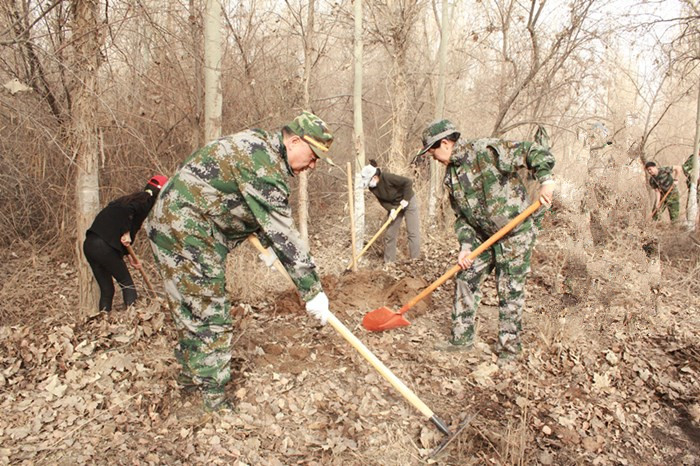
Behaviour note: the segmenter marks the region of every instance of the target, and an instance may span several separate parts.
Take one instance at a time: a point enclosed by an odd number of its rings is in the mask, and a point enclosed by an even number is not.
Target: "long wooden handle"
[[[371,352],[350,330],[331,313],[329,312],[328,323],[366,359],[394,388],[400,392],[402,396],[424,415],[430,419],[434,416],[433,411],[426,405]],[[255,236],[252,235],[247,238],[261,253],[267,254],[266,250]],[[280,270],[291,282],[291,278],[283,266]]]
[[[531,205],[493,235],[468,255],[469,260],[477,257],[499,240],[521,222],[537,210],[541,206],[541,202],[538,200]],[[457,264],[450,269],[418,295],[412,299],[398,311],[399,315],[403,314],[431,293],[449,279],[460,271],[461,267]]]
[[[142,265],[138,268],[145,283],[146,283],[147,287],[154,297],[158,296],[157,295],[147,275],[143,269],[143,266],[135,254],[133,249],[131,245],[126,245],[126,248],[129,254],[135,262],[136,262]]]
[[[396,219],[389,218],[376,233],[365,246],[359,254],[354,259],[355,262],[359,261],[360,257],[366,252],[373,243],[384,231],[388,227],[390,223]],[[403,208],[400,204],[397,208],[397,215]],[[352,267],[353,263],[351,262],[346,269],[347,271]]]
[[[673,190],[674,186],[672,186],[665,194],[661,200],[652,213],[651,217],[653,218],[656,213],[660,208],[662,206],[664,202],[671,192]]]
[[[429,418],[434,417],[434,412],[423,402],[419,399],[415,393],[411,390],[399,379],[356,337],[351,333],[349,329],[331,313],[328,318],[328,323],[347,341],[357,350],[360,355],[364,358],[378,371],[380,375],[392,385],[403,397],[425,416]]]
[[[262,254],[267,257],[269,255],[269,251],[265,248],[262,245],[258,238],[254,235],[250,235],[248,238],[249,242]],[[289,283],[296,289],[296,285],[291,278],[284,267],[281,263],[277,257],[275,257],[274,267],[281,273],[285,276]]]

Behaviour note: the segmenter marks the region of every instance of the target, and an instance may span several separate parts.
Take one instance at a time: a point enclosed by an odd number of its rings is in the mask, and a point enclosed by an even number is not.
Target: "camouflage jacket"
[[[288,163],[281,132],[271,133],[258,129],[252,129],[218,139],[196,151],[186,160],[160,195],[161,201],[168,204],[167,209],[173,217],[169,222],[177,224],[178,236],[202,234],[202,228],[216,228],[226,240],[229,248],[237,245],[253,233],[257,234],[264,243],[269,243],[279,259],[292,278],[304,300],[308,301],[322,290],[315,264],[295,227],[289,202],[290,190],[286,180],[294,174]]]
[[[686,176],[688,187],[690,184],[692,172],[692,161],[693,155],[691,154],[682,165],[682,170],[684,174]],[[698,184],[700,185],[700,177],[698,180]]]
[[[656,176],[650,176],[649,181],[649,185],[654,189],[659,190],[663,194],[674,187],[673,168],[668,166],[658,168],[658,172]]]
[[[482,241],[492,235],[530,205],[525,186],[517,172],[521,168],[527,168],[540,183],[552,178],[551,172],[555,162],[553,155],[541,145],[531,142],[514,142],[494,139],[465,140],[460,138],[453,147],[451,159],[446,171],[444,182],[449,191],[452,207],[456,215],[455,228],[459,242],[463,247],[477,240]],[[513,234],[532,228],[532,219],[529,218],[514,229]]]

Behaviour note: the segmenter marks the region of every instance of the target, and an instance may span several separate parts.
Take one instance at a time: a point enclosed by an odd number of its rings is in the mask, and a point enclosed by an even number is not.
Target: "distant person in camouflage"
[[[514,142],[497,139],[466,140],[462,138],[453,123],[448,120],[440,120],[432,123],[425,129],[422,136],[423,148],[418,155],[429,153],[434,159],[447,166],[444,183],[449,192],[452,207],[456,214],[455,229],[461,247],[457,263],[464,269],[456,277],[451,339],[446,343],[436,345],[437,349],[449,351],[467,350],[473,345],[475,316],[481,299],[480,287],[487,274],[495,269],[496,282],[499,299],[499,330],[497,348],[501,360],[514,359],[521,351],[520,336],[525,283],[530,270],[530,262],[537,231],[535,220],[528,218],[493,246],[472,261],[468,260],[468,254],[529,206],[527,191],[517,172],[521,168],[527,168],[540,184],[539,200],[547,207],[551,204],[554,186],[552,171],[555,161],[548,149],[534,142]]]
[[[680,196],[677,188],[678,180],[680,173],[680,168],[676,166],[672,167],[666,166],[659,168],[656,163],[650,161],[645,164],[645,170],[649,176],[649,184],[655,191],[655,200],[653,210],[653,220],[658,220],[663,212],[668,208],[670,219],[673,223],[678,219],[680,207]],[[659,203],[664,199],[662,204]]]
[[[225,287],[225,265],[227,254],[253,233],[270,246],[294,281],[309,313],[325,325],[329,312],[328,299],[322,288],[315,264],[295,227],[289,203],[288,178],[315,167],[319,158],[328,160],[328,151],[334,138],[322,120],[309,112],[303,112],[280,131],[275,132],[253,129],[220,138],[193,153],[163,189],[153,211],[147,232],[160,269],[180,341],[174,353],[182,368],[178,381],[183,388],[201,390],[206,410],[215,410],[230,406],[224,395],[224,388],[230,378],[231,345],[233,332],[229,301]]]
[[[700,177],[699,177],[696,185],[695,190],[691,190],[692,163],[693,155],[691,154],[686,160],[681,167],[681,169],[686,178],[686,183],[688,190],[688,195],[686,207],[687,208],[690,198],[693,192],[694,191],[696,196],[698,208],[698,216],[695,223],[697,225],[700,218]]]

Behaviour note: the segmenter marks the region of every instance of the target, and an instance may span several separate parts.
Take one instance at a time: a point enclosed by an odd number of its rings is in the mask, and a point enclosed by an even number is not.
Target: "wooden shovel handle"
[[[541,202],[538,200],[531,205],[493,235],[468,255],[469,260],[477,257],[508,233],[517,225],[537,210],[541,206]],[[460,271],[461,267],[457,264],[450,269],[418,295],[412,299],[398,311],[399,315],[403,314],[431,293],[449,279]]]
[[[369,248],[373,243],[389,225],[395,219],[389,218],[369,241],[361,251],[354,259],[355,264],[360,258]],[[403,208],[400,204],[397,208],[397,215]],[[349,270],[353,265],[352,261],[345,270]]]
[[[141,275],[149,290],[152,294],[152,296],[157,297],[157,295],[147,275],[143,269],[143,265],[139,259],[137,258],[131,245],[125,245],[126,249],[133,260],[142,266],[137,269],[140,271]]]

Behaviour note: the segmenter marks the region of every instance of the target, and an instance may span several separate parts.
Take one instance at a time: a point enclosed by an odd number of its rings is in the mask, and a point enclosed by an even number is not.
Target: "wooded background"
[[[141,190],[155,172],[170,176],[191,152],[215,136],[254,127],[276,130],[305,108],[323,116],[337,136],[331,150],[338,169],[321,163],[307,178],[293,178],[293,209],[308,240],[334,313],[453,429],[464,419],[476,417],[437,461],[445,465],[508,464],[699,464],[700,411],[700,266],[697,243],[684,233],[687,225],[647,221],[652,208],[643,160],[678,166],[697,148],[700,105],[700,11],[696,0],[288,0],[284,1],[150,0],[0,0],[0,280],[0,464],[62,464],[422,464],[443,438],[328,326],[318,329],[282,277],[258,262],[256,250],[242,245],[228,258],[227,283],[235,329],[228,394],[237,402],[235,412],[207,419],[175,382],[179,368],[171,351],[178,335],[162,300],[149,299],[137,273],[133,275],[142,298],[125,312],[117,296],[115,312],[98,314],[88,301],[94,280],[79,252],[83,234],[99,209],[117,196]],[[545,216],[533,257],[523,321],[524,357],[512,368],[500,368],[491,349],[499,330],[496,282],[485,280],[474,353],[456,356],[431,349],[449,337],[453,290],[450,281],[410,311],[411,326],[389,332],[363,332],[360,322],[366,313],[383,305],[396,309],[455,264],[458,247],[452,227],[454,217],[440,190],[440,167],[424,159],[412,164],[424,125],[438,117],[452,118],[466,137],[532,138],[539,124],[548,131],[556,161],[555,205]],[[342,274],[351,256],[347,163],[355,175],[370,157],[390,171],[412,177],[421,203],[423,258],[383,267],[380,243],[367,252],[357,273]],[[386,220],[386,213],[367,192],[356,188],[353,199],[358,249]],[[135,246],[158,292],[162,291],[144,233],[138,234]],[[684,208],[688,190],[681,179],[681,204]]]
[[[217,133],[205,128],[205,95],[205,71],[220,62],[220,99],[209,104],[221,107],[220,130],[224,135],[251,127],[277,129],[304,108],[317,113],[328,122],[337,137],[331,152],[340,168],[352,160],[355,172],[371,157],[391,171],[415,177],[429,221],[439,212],[439,167],[433,167],[433,188],[428,187],[431,169],[426,161],[410,164],[420,144],[420,131],[431,120],[442,115],[453,120],[467,137],[492,136],[531,140],[538,123],[550,133],[562,197],[577,203],[610,173],[640,185],[645,181],[637,161],[649,159],[664,164],[681,164],[695,147],[700,81],[700,18],[697,2],[690,0],[642,1],[594,0],[551,1],[479,0],[452,1],[398,0],[376,1],[255,1],[239,2],[187,1],[7,0],[0,4],[0,222],[0,244],[22,241],[68,249],[78,242],[100,206],[117,196],[140,189],[154,172],[171,175],[185,157]],[[344,171],[322,167],[309,175],[310,234],[320,233],[326,214],[346,210],[347,197]],[[220,7],[221,19],[214,19],[215,36],[205,37],[206,12]],[[355,204],[360,235],[364,229],[364,205],[359,191]],[[607,185],[615,195],[627,196],[629,190]],[[221,43],[220,58],[205,55],[217,52],[215,45]]]

